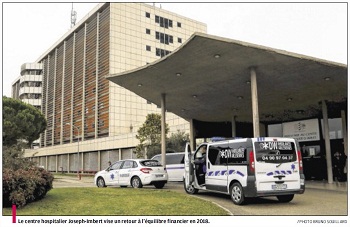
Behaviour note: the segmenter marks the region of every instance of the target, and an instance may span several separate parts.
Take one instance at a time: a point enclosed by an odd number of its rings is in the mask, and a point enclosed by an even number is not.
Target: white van
[[[189,143],[186,145],[185,158],[184,188],[187,193],[194,194],[201,190],[207,190],[230,195],[234,204],[239,205],[244,203],[246,197],[255,197],[276,196],[280,202],[289,202],[294,198],[294,194],[303,194],[305,190],[305,185],[301,155],[298,143],[294,139],[288,138],[251,138],[228,140],[202,144],[196,149],[195,154],[191,156]],[[201,159],[199,152],[205,148],[206,152]]]
[[[183,181],[184,171],[184,160],[185,152],[180,152],[178,153],[166,153],[166,169],[168,173],[168,181]],[[160,162],[161,164],[161,154],[158,154],[151,158],[152,160],[156,160]]]

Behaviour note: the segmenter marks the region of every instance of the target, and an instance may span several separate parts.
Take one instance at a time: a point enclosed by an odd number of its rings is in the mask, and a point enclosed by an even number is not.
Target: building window
[[[169,43],[173,43],[173,37],[172,35],[164,34],[166,33],[156,32],[156,39],[161,41],[160,42],[160,43],[169,44]]]
[[[147,45],[146,44],[146,49],[147,51],[151,51],[151,46]]]
[[[146,34],[151,34],[151,33],[150,29],[147,29],[146,27]]]
[[[161,26],[160,27],[168,28],[173,26],[173,24],[172,20],[158,16],[156,14],[155,19],[155,23],[157,23]]]
[[[177,22],[177,27],[181,27],[181,23],[179,22]]]
[[[146,12],[145,15],[147,18],[150,18],[150,13],[148,12]]]
[[[156,48],[156,56],[164,57],[165,56],[171,53],[171,51],[166,50],[158,48]]]
[[[182,38],[178,38],[178,43],[182,43]]]

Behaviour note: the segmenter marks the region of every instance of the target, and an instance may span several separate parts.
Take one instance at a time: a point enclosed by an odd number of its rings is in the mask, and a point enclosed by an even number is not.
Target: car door
[[[184,175],[185,181],[185,187],[188,188],[191,186],[194,180],[194,171],[192,161],[191,149],[189,143],[187,143],[185,149],[184,165],[185,167]]]
[[[106,173],[105,178],[106,185],[118,185],[119,181],[119,173],[120,169],[124,162],[125,161],[120,161],[113,164],[113,165],[108,168]]]
[[[131,160],[125,160],[123,166],[120,168],[119,173],[119,185],[130,185],[130,177],[133,175],[131,175],[134,169],[137,165],[136,165],[135,161]]]

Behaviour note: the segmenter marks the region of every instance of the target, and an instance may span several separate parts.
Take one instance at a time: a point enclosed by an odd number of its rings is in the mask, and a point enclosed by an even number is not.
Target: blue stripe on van
[[[287,175],[292,174],[292,171],[290,170],[279,170],[279,171],[277,170],[273,172],[269,172],[265,175],[269,176],[276,175],[282,175],[280,174]]]
[[[228,175],[237,174],[243,177],[245,176],[242,172],[234,170],[228,170],[230,171],[224,170],[221,170],[217,171],[213,172],[215,171],[206,172],[208,173],[206,175],[211,177],[214,176],[221,176]]]
[[[236,170],[229,170],[229,175],[233,174],[235,171]]]
[[[237,174],[243,177],[244,177],[244,174],[239,171],[237,171]]]

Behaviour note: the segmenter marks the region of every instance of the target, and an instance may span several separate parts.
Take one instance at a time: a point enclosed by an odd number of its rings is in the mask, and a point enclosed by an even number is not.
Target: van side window
[[[170,154],[172,155],[167,155],[166,157],[166,161],[167,165],[174,164],[179,164],[184,163],[184,154]]]
[[[211,146],[209,149],[208,158],[208,159],[212,165],[218,165],[220,164],[220,160],[219,149],[216,147]]]
[[[243,143],[230,143],[229,146],[230,154],[228,154],[228,165],[236,164],[240,164],[247,163],[247,145],[244,141]]]

